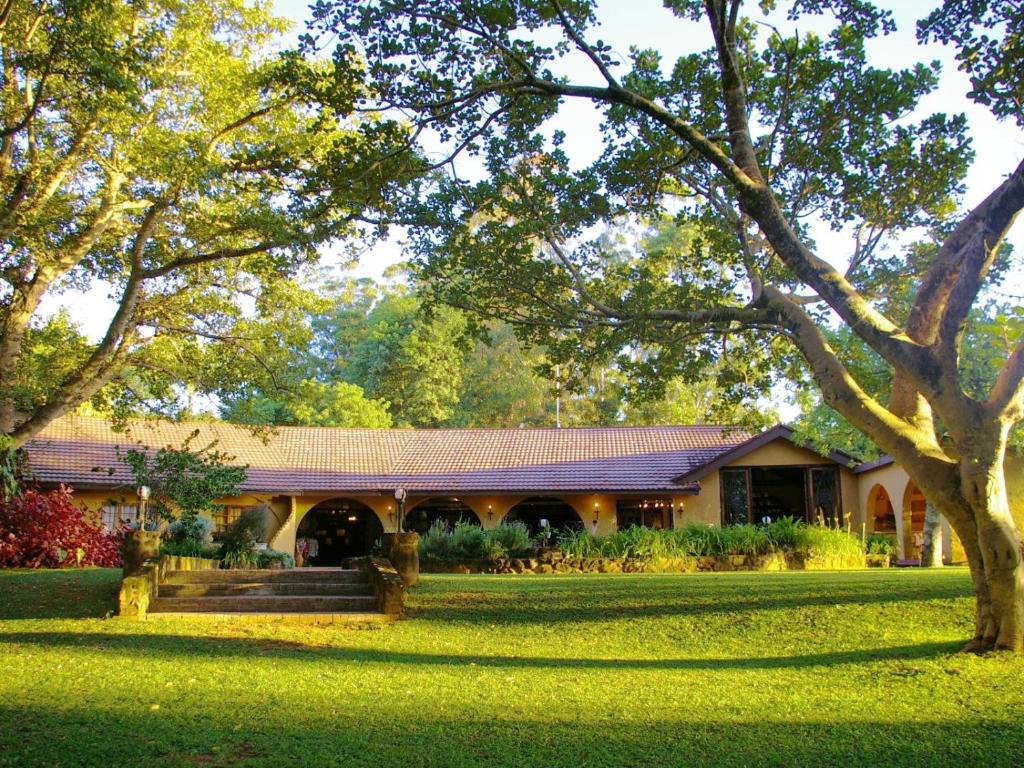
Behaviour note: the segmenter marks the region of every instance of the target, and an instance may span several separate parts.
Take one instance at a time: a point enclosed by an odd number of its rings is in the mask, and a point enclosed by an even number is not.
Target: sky
[[[989,112],[966,99],[968,79],[958,71],[951,51],[939,45],[919,46],[914,35],[914,23],[939,4],[923,0],[904,0],[879,3],[893,10],[898,29],[895,34],[869,42],[868,58],[874,65],[899,68],[938,58],[944,65],[940,88],[920,102],[918,117],[938,111],[967,114],[976,156],[969,174],[963,204],[967,209],[981,201],[1024,157],[1024,133],[1011,122],[998,122]],[[656,0],[598,0],[599,27],[589,33],[591,39],[601,37],[624,61],[631,45],[660,49],[669,67],[678,55],[709,45],[703,28],[678,20]],[[556,125],[569,133],[572,160],[582,166],[600,153],[599,116],[586,102],[577,101],[564,104]],[[46,313],[65,307],[88,335],[97,338],[101,336],[114,306],[107,296],[107,288],[100,286],[85,294],[67,294],[46,299],[43,309]],[[379,277],[387,266],[403,260],[401,237],[395,236],[365,253],[351,271],[353,275]],[[838,264],[851,249],[849,237],[819,229],[814,232],[820,255]],[[308,14],[308,0],[274,0],[276,12],[294,21],[292,36],[301,32]],[[568,63],[565,72],[577,81],[598,83],[592,67],[581,58]],[[1008,238],[1018,254],[1024,254],[1024,225],[1018,223]],[[1009,294],[1024,294],[1024,270],[1016,270],[1006,289]],[[794,25],[783,18],[770,19],[785,32]],[[324,251],[324,262],[330,264],[339,261],[335,253]],[[802,33],[813,31],[813,25],[802,19],[799,28]]]

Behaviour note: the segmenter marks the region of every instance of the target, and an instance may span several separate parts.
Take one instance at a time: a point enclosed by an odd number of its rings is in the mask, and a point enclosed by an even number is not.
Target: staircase
[[[364,623],[382,620],[386,617],[380,611],[368,575],[362,571],[336,568],[304,568],[285,570],[230,570],[168,571],[159,585],[158,594],[149,605],[148,615],[153,618],[197,615],[227,617],[255,616],[322,623],[341,621]]]

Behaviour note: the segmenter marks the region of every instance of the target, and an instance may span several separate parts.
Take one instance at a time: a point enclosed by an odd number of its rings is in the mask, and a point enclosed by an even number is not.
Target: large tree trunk
[[[1009,510],[1003,467],[1003,456],[1001,452],[987,462],[976,457],[964,457],[961,461],[962,485],[965,499],[973,514],[976,532],[975,556],[981,563],[971,563],[976,589],[980,577],[985,583],[979,591],[977,644],[1024,652],[1024,543]]]
[[[921,566],[931,568],[943,566],[942,551],[941,516],[936,507],[928,500],[926,507],[923,529],[923,541],[921,557]]]

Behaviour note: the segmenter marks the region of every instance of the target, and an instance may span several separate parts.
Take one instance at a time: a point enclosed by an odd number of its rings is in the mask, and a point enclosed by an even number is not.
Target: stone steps
[[[361,571],[334,568],[304,569],[285,570],[232,570],[168,571],[159,586],[158,595],[149,603],[148,613],[165,617],[198,615],[236,617],[248,616],[287,617],[296,620],[347,620],[349,616],[359,623],[365,623],[367,616],[380,615],[378,603],[367,575]]]
[[[358,570],[334,568],[300,568],[298,569],[260,570],[227,569],[192,571],[168,571],[162,584],[231,583],[296,583],[300,584],[323,583],[366,583],[367,579],[364,573]]]
[[[332,583],[314,582],[310,583],[280,582],[250,582],[228,583],[209,582],[205,583],[170,583],[160,584],[159,597],[163,598],[224,596],[373,596],[373,591],[369,583],[356,583],[352,582]]]
[[[324,596],[308,595],[298,596],[223,595],[219,596],[184,597],[158,597],[150,603],[149,613],[175,612],[180,613],[338,613],[352,612],[367,613],[377,609],[376,597],[370,596]]]

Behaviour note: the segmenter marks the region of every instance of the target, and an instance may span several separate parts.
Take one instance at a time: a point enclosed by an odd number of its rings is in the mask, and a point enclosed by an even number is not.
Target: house
[[[534,530],[582,527],[601,535],[634,524],[666,528],[693,522],[717,525],[744,522],[764,522],[784,516],[848,526],[855,532],[883,532],[895,538],[905,556],[912,556],[923,518],[922,497],[892,461],[863,464],[840,452],[824,455],[794,440],[792,430],[782,425],[755,435],[733,427],[709,425],[556,429],[358,429],[315,427],[278,427],[262,433],[243,426],[217,422],[136,421],[117,433],[105,419],[70,415],[52,423],[25,447],[28,466],[40,486],[70,485],[78,502],[98,513],[106,524],[134,519],[139,501],[128,469],[118,458],[118,448],[180,446],[196,430],[195,446],[212,442],[249,470],[240,496],[221,500],[225,507],[215,521],[222,528],[249,506],[267,504],[279,523],[269,545],[292,552],[298,537],[318,540],[318,565],[367,552],[382,533],[396,530],[399,514],[404,512],[407,528],[425,530],[435,519],[476,521],[487,529],[507,520],[521,520]],[[948,559],[962,559],[955,539],[944,525],[944,550]]]

